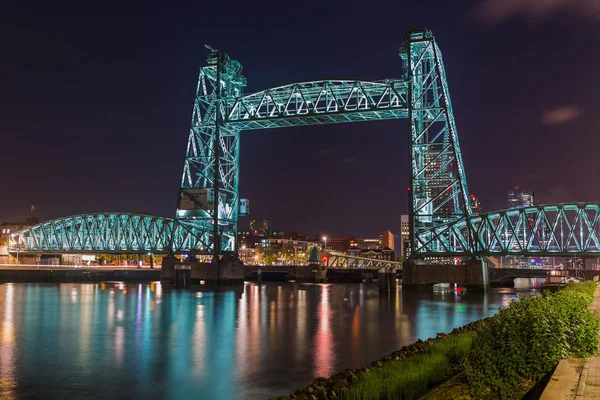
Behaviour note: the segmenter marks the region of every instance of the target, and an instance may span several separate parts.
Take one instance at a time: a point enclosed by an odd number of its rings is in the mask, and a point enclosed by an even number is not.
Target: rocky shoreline
[[[482,323],[490,318],[486,318],[480,320],[474,321],[463,326],[456,328],[448,334],[442,333],[438,333],[435,338],[430,338],[424,341],[420,339],[411,345],[405,346],[382,359],[372,362],[371,366],[360,369],[347,369],[328,378],[320,377],[315,379],[313,383],[308,386],[304,389],[298,389],[292,394],[268,399],[271,400],[327,400],[340,398],[361,375],[368,374],[371,370],[382,367],[387,363],[393,361],[399,361],[425,352],[429,346],[449,336],[473,331],[479,329]]]

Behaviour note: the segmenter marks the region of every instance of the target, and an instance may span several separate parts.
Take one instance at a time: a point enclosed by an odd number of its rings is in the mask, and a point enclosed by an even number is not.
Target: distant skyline
[[[39,217],[49,219],[81,213],[146,211],[171,218],[174,214],[199,67],[204,63],[205,43],[222,50],[243,64],[248,93],[293,82],[324,79],[354,79],[375,80],[401,76],[401,61],[398,54],[406,27],[431,28],[442,51],[470,191],[480,199],[485,212],[506,208],[506,191],[516,185],[536,191],[536,202],[600,201],[600,187],[593,182],[600,169],[597,155],[600,101],[595,94],[600,66],[600,33],[598,2],[524,0],[520,2],[484,0],[455,3],[440,1],[366,7],[363,1],[241,4],[234,9],[220,10],[220,5],[191,2],[176,7],[150,1],[141,6],[125,3],[13,3],[6,5],[0,31],[3,42],[0,73],[4,78],[0,95],[2,151],[0,155],[0,222],[24,218],[35,203]],[[400,120],[243,132],[241,141],[240,196],[251,199],[251,219],[268,219],[272,226],[313,234],[326,229],[336,236],[349,232],[365,237],[384,227],[398,234],[401,214],[407,214],[408,156],[407,120]]]

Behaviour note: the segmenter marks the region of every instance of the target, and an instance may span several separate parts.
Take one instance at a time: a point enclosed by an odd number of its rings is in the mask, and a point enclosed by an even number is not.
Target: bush
[[[470,388],[474,396],[479,398],[493,392],[503,399],[515,398],[518,387],[524,382],[539,380],[553,369],[560,360],[570,355],[583,356],[594,353],[598,342],[598,320],[587,308],[593,299],[594,283],[573,284],[554,294],[547,293],[543,296],[520,297],[483,325],[474,341],[466,363],[466,370]]]

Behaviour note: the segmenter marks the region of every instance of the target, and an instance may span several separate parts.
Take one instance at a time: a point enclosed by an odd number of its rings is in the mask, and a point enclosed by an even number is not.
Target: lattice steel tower
[[[241,73],[241,63],[231,59],[224,53],[208,48],[212,51],[207,58],[207,65],[201,68],[197,87],[189,136],[184,164],[176,219],[195,228],[199,233],[195,239],[199,241],[199,251],[213,252],[215,242],[222,251],[237,252],[237,242],[239,199],[239,136],[240,130],[224,121],[224,100],[240,97],[247,82]]]

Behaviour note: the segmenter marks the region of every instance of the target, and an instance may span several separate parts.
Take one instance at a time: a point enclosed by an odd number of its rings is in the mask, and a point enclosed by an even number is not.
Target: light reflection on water
[[[100,284],[0,284],[0,399],[32,398],[61,399],[70,397],[93,398],[162,398],[262,399],[291,392],[309,383],[318,376],[327,376],[346,368],[359,368],[405,345],[495,313],[498,308],[516,297],[517,289],[494,289],[484,293],[454,293],[406,292],[392,298],[379,298],[377,286],[345,284],[318,285],[281,283],[253,284],[219,290],[202,287],[202,291],[172,291],[158,284],[130,284],[105,282]]]

